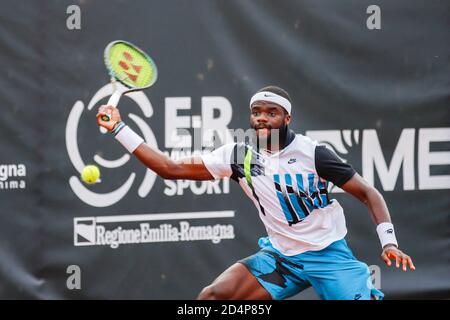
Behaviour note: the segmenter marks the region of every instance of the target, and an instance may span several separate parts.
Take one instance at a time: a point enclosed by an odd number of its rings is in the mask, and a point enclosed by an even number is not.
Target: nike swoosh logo
[[[265,97],[275,97],[272,95],[264,94]]]
[[[288,164],[292,164],[292,163],[296,162],[297,159],[290,159],[288,162]]]

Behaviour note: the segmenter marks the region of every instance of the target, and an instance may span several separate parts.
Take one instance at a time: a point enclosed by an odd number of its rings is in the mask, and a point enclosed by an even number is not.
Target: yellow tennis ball
[[[82,171],[81,176],[82,181],[86,183],[87,184],[93,184],[97,182],[99,180],[100,176],[100,171],[98,167],[94,165],[86,165]]]

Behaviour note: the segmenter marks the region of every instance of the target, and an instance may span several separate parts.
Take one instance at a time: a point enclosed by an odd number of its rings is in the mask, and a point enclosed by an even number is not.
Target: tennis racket
[[[116,107],[122,95],[132,92],[142,90],[150,87],[156,82],[158,75],[157,67],[153,60],[143,51],[132,43],[121,40],[110,42],[106,47],[104,53],[104,61],[112,82],[118,81],[124,86],[116,86],[113,93],[109,99],[107,104]],[[102,121],[110,121],[111,115],[102,115]]]

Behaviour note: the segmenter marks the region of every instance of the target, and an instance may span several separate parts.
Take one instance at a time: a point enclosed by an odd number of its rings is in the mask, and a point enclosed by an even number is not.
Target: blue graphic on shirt
[[[323,181],[312,173],[307,175],[308,188],[304,188],[303,178],[302,174],[296,174],[295,176],[296,184],[294,183],[291,174],[284,174],[284,185],[281,183],[280,174],[274,174],[274,183],[278,199],[284,214],[290,226],[304,220],[314,209],[326,207],[330,203],[327,188],[329,183]]]

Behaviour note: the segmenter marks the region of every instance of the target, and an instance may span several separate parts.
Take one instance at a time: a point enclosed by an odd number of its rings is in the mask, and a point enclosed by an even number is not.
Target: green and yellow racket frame
[[[158,71],[156,65],[151,57],[138,47],[129,42],[121,40],[116,40],[107,45],[104,52],[104,61],[112,82],[117,81],[124,85],[116,87],[107,104],[116,107],[122,95],[132,92],[146,89],[153,85],[156,81],[158,77]],[[110,116],[106,115],[102,117],[102,121],[110,121]]]

